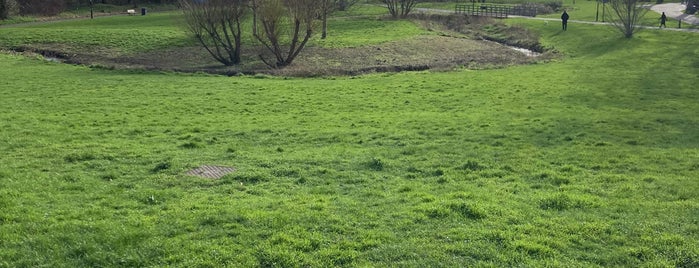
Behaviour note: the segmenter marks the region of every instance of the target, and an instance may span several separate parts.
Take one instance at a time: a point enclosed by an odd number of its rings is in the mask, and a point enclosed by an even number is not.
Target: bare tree
[[[405,18],[413,9],[416,4],[417,4],[418,0],[381,0],[386,6],[388,8],[389,12],[393,18]]]
[[[254,5],[257,29],[254,33],[255,38],[273,55],[274,59],[270,60],[260,53],[260,58],[264,63],[273,68],[278,68],[287,66],[293,62],[293,61],[303,49],[313,33],[313,22],[319,13],[316,0],[256,0]],[[288,37],[283,35],[283,32],[288,33]]]
[[[626,38],[631,38],[635,32],[641,29],[639,23],[641,19],[646,13],[648,10],[641,5],[641,0],[611,0],[609,4],[614,13],[608,15],[613,26],[620,30]]]
[[[183,10],[184,16],[189,30],[197,40],[211,55],[216,60],[227,66],[231,66],[240,63],[241,59],[242,35],[241,25],[248,11],[248,0],[180,0],[180,4]]]

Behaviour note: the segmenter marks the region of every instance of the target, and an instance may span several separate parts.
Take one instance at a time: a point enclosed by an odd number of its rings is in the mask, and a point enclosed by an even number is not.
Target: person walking
[[[569,17],[568,13],[564,10],[564,11],[561,16],[562,24],[562,29],[565,31],[567,31],[567,22],[569,18]]]
[[[662,12],[662,14],[659,20],[660,20],[660,24],[659,28],[665,27],[666,29],[666,22],[667,18],[664,12]]]

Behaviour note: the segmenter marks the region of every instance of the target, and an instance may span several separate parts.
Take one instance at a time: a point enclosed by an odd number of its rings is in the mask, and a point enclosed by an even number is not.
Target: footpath
[[[678,3],[669,3],[665,4],[657,4],[650,7],[651,10],[660,14],[664,12],[667,17],[675,19],[684,23],[695,25],[699,25],[699,19],[696,15],[684,14],[684,10],[686,9],[686,5]]]
[[[664,12],[668,18],[672,18],[681,22],[682,27],[690,25],[699,25],[699,16],[696,15],[684,14],[686,7],[684,4],[676,3],[668,3],[666,4],[657,4],[649,6],[650,10],[658,13],[658,15]],[[679,25],[671,25],[668,22],[669,28],[661,28],[668,30],[677,31],[694,32],[699,33],[699,29],[678,28]],[[415,11],[430,13],[430,12],[437,13],[453,13],[453,10],[429,9],[423,8],[419,8]],[[512,17],[546,21],[561,21],[557,18],[543,18],[537,17],[517,16],[511,15],[507,17]],[[569,20],[569,23],[596,24],[599,25],[609,25],[612,23],[606,22],[583,21],[579,20]],[[660,29],[656,26],[645,26],[642,28],[651,29]]]

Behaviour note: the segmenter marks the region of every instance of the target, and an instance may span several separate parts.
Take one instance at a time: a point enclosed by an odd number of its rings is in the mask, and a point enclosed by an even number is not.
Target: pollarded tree
[[[382,0],[386,6],[390,13],[393,18],[405,18],[412,11],[414,7],[418,2],[418,0]]]
[[[612,0],[608,2],[613,12],[609,16],[613,26],[620,30],[626,38],[631,38],[635,32],[641,29],[639,23],[641,19],[646,13],[648,10],[641,5],[641,0]]]
[[[269,59],[261,54],[260,58],[264,63],[273,68],[280,68],[290,65],[293,61],[303,49],[312,35],[314,26],[313,22],[319,14],[319,10],[316,0],[254,0],[254,4],[255,20],[253,34],[258,41],[273,55],[274,59]],[[284,36],[285,32],[289,36]]]
[[[240,63],[241,59],[242,35],[241,25],[247,14],[249,9],[249,0],[180,0],[180,4],[182,8],[188,29],[202,46],[209,52],[213,58],[227,66],[231,66]]]

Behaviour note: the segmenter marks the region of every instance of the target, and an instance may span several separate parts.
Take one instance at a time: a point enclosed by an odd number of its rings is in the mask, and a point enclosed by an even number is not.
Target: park
[[[152,6],[142,16],[140,6],[100,6],[92,20],[85,6],[75,15],[48,20],[15,17],[0,22],[0,267],[589,267],[699,267],[699,34],[689,15],[669,13],[666,28],[658,28],[659,4],[646,2],[648,11],[639,21],[642,28],[629,39],[600,15],[603,2],[566,0],[550,13],[500,18],[454,14],[456,2],[420,2],[406,18],[391,18],[381,1],[361,1],[346,10],[329,15],[327,39],[314,34],[294,62],[280,69],[264,65],[252,35],[243,36],[242,63],[229,66],[217,62],[188,34],[182,10]],[[561,29],[561,11],[571,14],[566,32]],[[513,48],[536,52],[534,57]]]

